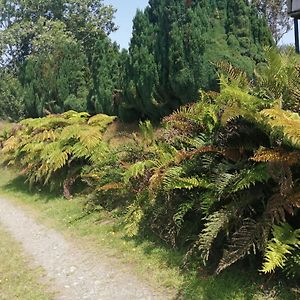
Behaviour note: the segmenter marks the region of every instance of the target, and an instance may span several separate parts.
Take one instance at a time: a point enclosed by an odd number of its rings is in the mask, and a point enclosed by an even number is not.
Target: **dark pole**
[[[294,23],[295,39],[295,45],[296,53],[298,54],[300,53],[299,44],[299,28],[298,19],[296,18],[294,18]]]

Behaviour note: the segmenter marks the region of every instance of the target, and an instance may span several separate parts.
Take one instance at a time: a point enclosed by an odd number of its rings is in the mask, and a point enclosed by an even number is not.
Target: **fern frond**
[[[284,268],[289,255],[291,254],[291,251],[300,246],[300,229],[295,230],[287,223],[279,225],[274,225],[272,230],[273,238],[268,244],[265,254],[264,259],[265,260],[263,264],[262,272],[267,273],[273,272],[277,268]]]
[[[295,247],[297,248],[293,251],[292,252],[290,256],[288,256],[286,263],[285,261],[284,271],[287,275],[288,278],[300,278],[300,258],[299,247]]]
[[[281,222],[285,222],[286,220],[286,213],[290,215],[293,215],[296,208],[300,208],[300,192],[296,190],[294,190],[286,197],[285,197],[279,193],[276,194],[272,196],[269,200],[265,211],[265,215],[274,222],[275,219],[278,223]]]
[[[128,236],[132,237],[138,234],[140,227],[140,223],[142,220],[144,216],[144,210],[142,204],[144,200],[143,195],[138,195],[135,199],[133,203],[127,208],[127,211],[125,217],[125,230]]]
[[[181,177],[181,175],[183,171],[181,167],[174,167],[167,170],[164,175],[163,182],[163,186],[164,190],[169,191],[177,189],[185,189],[190,190],[196,188],[200,188],[207,189],[211,187],[211,184],[204,179],[203,179],[199,177]]]
[[[300,162],[300,151],[287,151],[281,148],[273,149],[260,148],[260,149],[256,151],[254,155],[251,159],[254,161],[259,162],[268,162],[273,163],[284,162],[288,164],[290,166],[297,164]]]
[[[110,124],[117,119],[116,118],[115,116],[110,116],[102,114],[98,114],[94,116],[93,116],[88,120],[87,124],[93,126],[97,126],[101,132],[104,132],[108,126]]]
[[[227,226],[228,225],[233,214],[232,211],[223,209],[215,212],[211,215],[205,218],[205,228],[204,228],[199,236],[199,240],[196,243],[196,245],[201,252],[201,256],[204,262],[204,263],[208,261],[210,254],[211,249],[214,242],[218,235],[222,230],[226,230]]]
[[[258,183],[264,183],[268,181],[270,177],[270,176],[267,170],[267,166],[265,164],[261,164],[259,165],[252,167],[254,168],[243,170],[241,171],[237,179],[232,185],[232,187],[230,188],[233,193],[250,188],[252,186]]]
[[[300,148],[300,116],[296,113],[291,112],[283,110],[279,108],[274,108],[272,109],[267,109],[263,110],[260,114],[265,117],[265,121],[267,125],[269,125],[271,129],[273,134],[277,133],[281,133],[285,141],[292,146],[298,149]]]
[[[189,201],[191,202],[186,202],[181,204],[178,209],[176,213],[174,214],[173,219],[174,222],[178,228],[181,228],[184,222],[184,218],[187,213],[192,209],[194,205],[194,201]]]
[[[127,183],[129,182],[131,178],[136,178],[143,175],[148,168],[152,168],[154,164],[154,161],[148,160],[144,160],[146,161],[139,161],[136,163],[130,166],[124,173],[124,182]]]
[[[233,235],[229,243],[228,249],[225,251],[216,271],[217,275],[218,274],[231,265],[242,258],[249,253],[252,248],[255,252],[255,244],[259,237],[261,226],[262,225],[254,220],[250,219],[245,219],[242,224],[242,225]]]
[[[245,84],[246,83],[250,83],[246,73],[240,69],[225,61],[219,61],[214,63],[215,67],[216,66],[220,73],[224,74],[231,82],[233,80],[238,81],[236,80],[241,81]]]

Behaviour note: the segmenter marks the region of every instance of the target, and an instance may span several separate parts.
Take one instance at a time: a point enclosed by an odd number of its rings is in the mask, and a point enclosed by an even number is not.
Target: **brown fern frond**
[[[288,196],[291,192],[292,192],[294,183],[293,184],[293,179],[292,172],[290,168],[287,163],[283,162],[276,162],[272,163],[268,163],[268,172],[275,182],[277,182],[279,186],[280,192],[280,194],[284,197]]]
[[[268,202],[267,205],[265,213],[266,218],[270,219],[274,224],[274,220],[278,223],[287,221],[286,220],[286,214],[291,215],[295,214],[294,213],[296,208],[300,208],[300,191],[298,190],[299,191],[294,191],[287,197],[283,197],[280,192],[276,194],[271,197]]]
[[[175,162],[178,163],[182,162],[182,161],[190,159],[197,155],[205,153],[211,153],[224,154],[222,150],[221,150],[216,147],[212,146],[206,146],[190,151],[185,150],[179,151],[175,157]]]
[[[113,190],[118,190],[124,188],[124,184],[118,183],[111,183],[104,185],[97,188],[96,187],[96,191],[105,191],[105,192]]]
[[[283,162],[287,163],[290,166],[297,164],[300,162],[300,151],[288,151],[281,148],[272,149],[260,148],[260,149],[256,151],[254,155],[251,159],[254,161],[259,162],[271,162],[269,163]]]

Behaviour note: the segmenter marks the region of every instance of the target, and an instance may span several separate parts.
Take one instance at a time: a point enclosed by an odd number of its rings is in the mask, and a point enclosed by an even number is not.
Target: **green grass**
[[[52,299],[51,294],[47,289],[46,285],[39,282],[42,274],[41,270],[33,269],[29,268],[29,263],[22,253],[19,244],[12,239],[7,232],[0,228],[0,299],[5,300],[13,300],[17,299],[28,300],[41,300]]]
[[[64,233],[67,238],[80,239],[81,243],[96,253],[104,252],[108,255],[122,260],[125,264],[129,264],[131,268],[141,279],[146,281],[158,288],[158,282],[160,287],[166,288],[176,295],[177,299],[222,300],[242,300],[246,299],[261,300],[287,300],[296,298],[286,289],[279,286],[270,285],[271,280],[252,272],[238,268],[233,268],[217,277],[207,276],[198,270],[183,272],[181,267],[183,254],[164,246],[153,238],[138,238],[132,239],[126,238],[123,228],[116,219],[110,213],[103,211],[87,215],[83,213],[84,198],[76,198],[71,201],[66,201],[62,197],[42,191],[29,191],[28,187],[23,183],[24,179],[7,170],[1,170],[0,175],[0,193],[30,212],[38,220],[58,229]]]

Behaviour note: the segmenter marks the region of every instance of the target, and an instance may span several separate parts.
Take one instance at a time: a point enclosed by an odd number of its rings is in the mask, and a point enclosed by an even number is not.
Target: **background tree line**
[[[147,119],[159,119],[168,114],[181,105],[196,100],[200,89],[217,89],[216,71],[213,63],[224,59],[251,75],[256,64],[264,60],[262,48],[273,44],[279,40],[285,20],[284,15],[283,1],[212,0],[208,1],[160,0],[150,0],[146,11],[138,11],[133,21],[133,33],[129,50],[120,50],[118,45],[109,39],[109,34],[116,29],[113,20],[115,10],[110,6],[104,5],[102,0],[33,1],[23,0],[5,0],[0,5],[0,49],[1,53],[0,64],[0,113],[3,118],[18,119],[43,116],[49,113],[58,113],[70,110],[112,114],[118,115],[124,120]],[[265,20],[269,22],[273,38]]]

